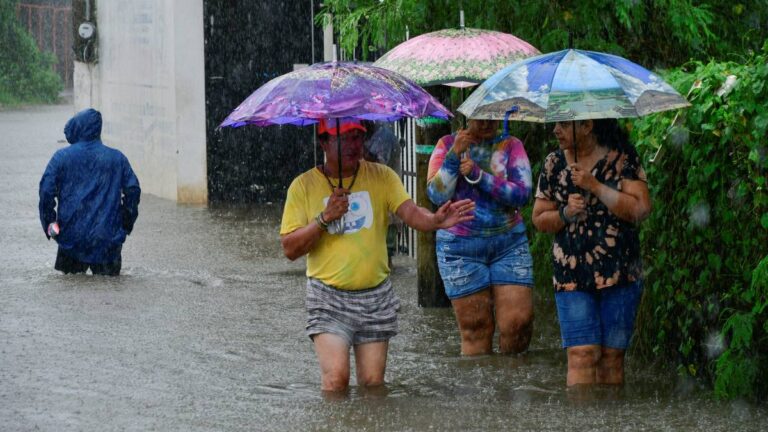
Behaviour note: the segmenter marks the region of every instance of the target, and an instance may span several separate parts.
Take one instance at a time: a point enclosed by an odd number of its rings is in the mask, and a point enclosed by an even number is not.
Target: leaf
[[[753,326],[755,318],[752,313],[736,313],[727,319],[722,332],[725,335],[730,332],[732,333],[730,341],[730,348],[735,349],[745,348],[749,347],[752,341]]]
[[[720,256],[712,253],[707,254],[707,260],[710,267],[714,268],[716,273],[719,273],[722,265],[722,261]]]

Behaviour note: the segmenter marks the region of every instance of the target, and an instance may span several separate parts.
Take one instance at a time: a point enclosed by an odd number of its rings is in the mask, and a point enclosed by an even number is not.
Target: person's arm
[[[39,186],[39,217],[44,232],[47,238],[50,239],[48,232],[48,226],[57,220],[56,204],[57,192],[57,180],[59,168],[58,159],[55,153],[47,166],[41,179]]]
[[[348,198],[349,191],[346,189],[341,189],[337,188],[329,199],[325,209],[320,214],[321,221],[319,221],[317,216],[306,225],[281,236],[281,243],[284,254],[288,259],[292,261],[310,252],[323,235],[327,235],[327,224],[332,222],[342,217],[348,210],[349,205]],[[286,206],[291,205],[287,201]],[[325,226],[320,224],[325,222]]]
[[[559,209],[556,202],[541,198],[535,198],[532,214],[532,221],[537,230],[546,233],[556,233],[565,227],[565,223],[562,219],[559,213]]]
[[[459,223],[468,221],[474,218],[473,212],[475,207],[474,202],[468,199],[452,202],[446,202],[434,213],[422,207],[417,206],[411,199],[407,199],[397,208],[396,215],[410,227],[420,231],[433,231],[437,229],[442,229],[449,228]]]
[[[584,198],[579,194],[568,194],[567,199],[567,204],[560,209],[561,204],[553,198],[557,195],[555,190],[559,176],[556,168],[559,164],[559,158],[558,153],[550,153],[542,165],[542,171],[539,175],[536,196],[532,213],[532,221],[537,230],[548,233],[557,233],[571,223],[578,221],[586,211],[586,204]]]
[[[646,182],[641,180],[631,180],[625,179],[621,180],[621,191],[600,182],[588,171],[575,164],[571,165],[573,183],[595,195],[608,209],[612,213],[623,220],[637,224],[647,218],[651,210],[651,204],[649,191]]]
[[[475,186],[496,201],[510,207],[521,207],[528,203],[532,189],[532,179],[530,163],[521,142],[514,138],[508,151],[507,174],[506,178],[496,176],[481,169],[477,164],[473,164],[472,172],[467,176],[471,182],[477,181]]]
[[[449,137],[443,137],[438,142],[429,160],[427,178],[427,185],[426,189],[427,195],[432,202],[437,205],[441,205],[449,200],[453,197],[457,184],[459,173],[460,158],[459,154],[452,150],[453,146],[446,145],[446,139]]]
[[[314,219],[309,224],[290,233],[281,236],[281,243],[284,254],[288,259],[292,261],[305,255],[310,251],[325,232],[325,229],[320,226]]]
[[[122,225],[127,235],[131,234],[135,223],[138,217],[138,207],[140,200],[141,191],[138,179],[132,169],[128,160],[124,157],[124,163],[123,176],[121,186],[123,195],[121,205]]]
[[[532,221],[535,227],[540,231],[550,233],[556,233],[568,225],[577,222],[586,216],[586,202],[581,194],[570,194],[568,197],[568,204],[561,209],[558,203],[545,198],[536,197],[532,214]]]
[[[652,208],[649,191],[646,182],[639,180],[621,180],[621,186],[622,190],[619,191],[601,183],[597,185],[590,191],[597,196],[599,200],[605,204],[609,211],[621,219],[637,224],[646,219],[650,214]]]

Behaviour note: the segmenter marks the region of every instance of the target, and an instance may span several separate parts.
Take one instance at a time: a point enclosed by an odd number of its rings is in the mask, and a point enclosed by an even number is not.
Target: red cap
[[[320,119],[317,131],[318,135],[326,133],[333,136],[337,135],[336,123],[337,119]],[[343,134],[355,129],[366,132],[366,128],[358,121],[356,120],[338,119],[340,125],[341,133]]]

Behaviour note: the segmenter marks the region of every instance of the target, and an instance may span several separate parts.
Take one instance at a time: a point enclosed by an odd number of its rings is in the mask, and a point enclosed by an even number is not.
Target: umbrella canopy
[[[266,83],[247,98],[221,123],[220,127],[237,127],[249,124],[261,126],[289,124],[298,125],[314,124],[320,119],[346,118],[350,119],[394,121],[406,117],[417,118],[427,116],[447,118],[451,115],[436,99],[414,83],[394,72],[373,66],[354,63],[320,63],[282,75]]]
[[[526,42],[510,34],[487,30],[467,28],[446,29],[421,35],[400,44],[376,61],[374,65],[397,72],[423,86],[438,85],[447,85],[457,87],[469,87],[479,84],[505,66],[517,60],[539,54],[538,50]]]
[[[331,62],[315,64],[283,75],[273,79],[255,91],[230,114],[218,127],[237,127],[247,125],[263,126],[288,124],[297,125],[307,125],[316,123],[321,119],[336,119],[336,128],[342,119],[393,121],[406,117],[418,118],[428,116],[446,119],[452,114],[432,96],[416,84],[394,72],[373,66],[354,63]],[[339,187],[343,187],[341,160],[339,158]],[[337,133],[337,149],[341,154],[341,138]]]
[[[511,119],[535,122],[553,122],[591,119],[635,117],[657,112],[690,106],[686,99],[654,73],[622,57],[603,53],[570,49],[520,60],[504,68],[489,78],[459,107],[458,111],[470,118],[503,120],[509,114]]]

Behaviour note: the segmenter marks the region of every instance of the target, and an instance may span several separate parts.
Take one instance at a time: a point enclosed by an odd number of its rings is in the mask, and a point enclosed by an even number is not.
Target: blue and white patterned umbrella
[[[596,52],[570,49],[520,60],[502,69],[483,82],[457,110],[469,118],[502,120],[509,114],[509,119],[536,122],[551,122],[606,118],[637,117],[652,113],[691,106],[686,99],[656,74],[622,57]]]

